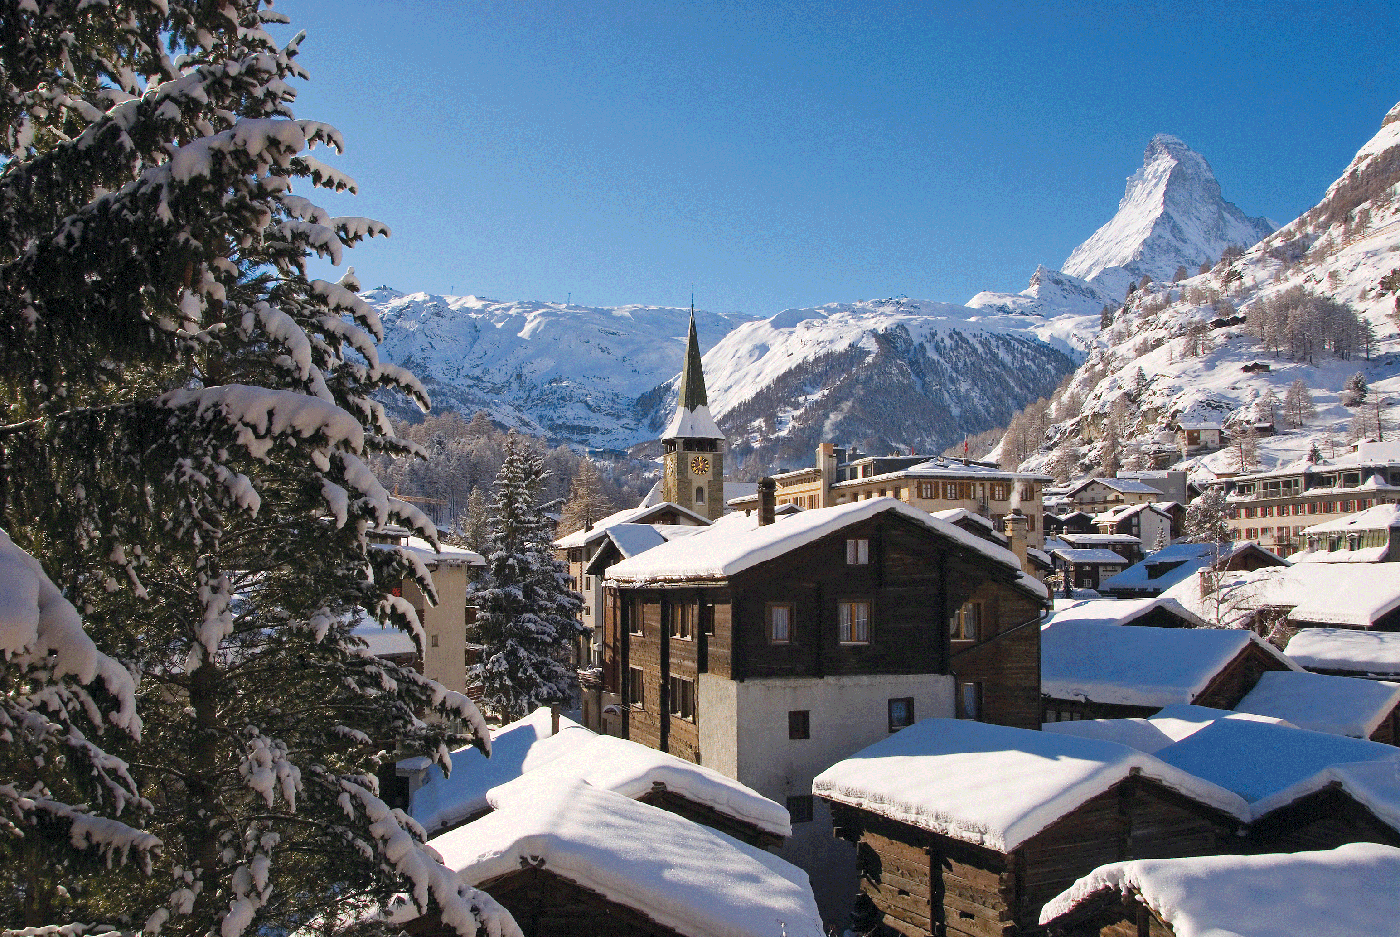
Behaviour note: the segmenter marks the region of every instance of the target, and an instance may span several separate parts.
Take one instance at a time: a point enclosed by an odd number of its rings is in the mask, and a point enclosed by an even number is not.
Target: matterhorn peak
[[[1214,263],[1228,246],[1249,247],[1275,229],[1265,218],[1251,218],[1221,196],[1220,186],[1207,160],[1176,136],[1160,133],[1153,136],[1146,147],[1142,167],[1129,178],[1116,216],[1070,254],[1062,271],[1088,281],[1119,297],[1125,293],[1128,283],[1147,275],[1154,279],[1170,279],[1181,265],[1193,273],[1202,263]]]

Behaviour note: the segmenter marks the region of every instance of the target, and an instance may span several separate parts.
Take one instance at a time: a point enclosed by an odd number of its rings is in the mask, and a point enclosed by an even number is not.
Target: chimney
[[[558,735],[560,727],[560,707],[558,703],[551,705],[551,737]]]
[[[824,442],[817,447],[816,456],[816,465],[820,472],[821,484],[818,507],[826,507],[831,504],[830,489],[835,480],[836,468],[838,461],[835,448],[832,443]]]
[[[773,524],[775,519],[775,496],[776,484],[771,477],[762,477],[758,483],[759,515],[759,526],[765,526]]]
[[[1029,571],[1027,552],[1028,540],[1028,522],[1029,518],[1018,509],[1006,515],[1003,519],[1006,534],[1009,540],[1009,548],[1016,556],[1024,573]]]

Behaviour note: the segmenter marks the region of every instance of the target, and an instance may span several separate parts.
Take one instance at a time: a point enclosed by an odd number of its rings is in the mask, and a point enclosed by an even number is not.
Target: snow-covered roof
[[[1368,738],[1400,703],[1400,684],[1341,676],[1334,676],[1305,672],[1265,672],[1255,687],[1235,706],[1238,711],[1280,717],[1301,728],[1357,738]]]
[[[1363,631],[1350,629],[1310,628],[1298,631],[1289,642],[1285,650],[1286,654],[1301,666],[1318,670],[1340,670],[1369,674],[1400,676],[1400,633]]]
[[[451,752],[451,777],[444,777],[440,767],[434,765],[428,768],[423,786],[411,795],[408,813],[429,832],[459,823],[490,808],[487,794],[489,790],[544,764],[595,737],[593,732],[561,715],[559,735],[551,735],[551,711],[543,706],[525,717],[492,732],[490,758],[471,746]]]
[[[1380,546],[1368,547],[1354,550],[1342,549],[1330,551],[1325,548],[1297,553],[1291,558],[1293,563],[1378,563],[1384,561],[1389,550],[1389,544]]]
[[[1347,533],[1374,530],[1384,530],[1394,527],[1400,527],[1400,504],[1381,504],[1359,512],[1339,518],[1322,522],[1305,528],[1303,534]]]
[[[1328,769],[1357,762],[1386,762],[1398,781],[1383,798],[1400,797],[1400,749],[1379,743],[1256,721],[1221,719],[1208,724],[1186,738],[1156,752],[1156,757],[1186,772],[1234,792],[1253,805],[1252,813],[1255,818],[1323,787],[1336,777],[1319,777]],[[1390,813],[1400,817],[1400,798]]]
[[[1107,704],[1158,707],[1176,703],[1190,703],[1232,662],[1253,643],[1293,668],[1297,666],[1249,631],[1190,628],[1121,627],[1084,621],[1065,621],[1044,626],[1041,636],[1041,692],[1056,699],[1093,701]]]
[[[892,512],[920,524],[963,547],[972,550],[1018,574],[1017,584],[1043,598],[1047,596],[1044,585],[1020,572],[1020,564],[1014,553],[893,498],[877,498],[797,513],[768,525],[758,525],[758,516],[731,515],[694,536],[664,544],[609,568],[609,581],[631,584],[650,582],[698,579],[723,579],[840,530],[883,513]]]
[[[1158,589],[1163,591],[1193,575],[1198,570],[1214,565],[1218,559],[1223,564],[1240,552],[1251,548],[1258,549],[1269,556],[1276,556],[1248,541],[1239,541],[1225,544],[1197,543],[1172,544],[1152,553],[1101,584],[1102,591]],[[1287,561],[1277,556],[1278,565],[1287,565]],[[1155,576],[1151,575],[1154,570],[1161,571]],[[1162,568],[1170,563],[1171,569]]]
[[[1130,562],[1119,554],[1111,550],[1095,548],[1059,548],[1051,551],[1051,555],[1069,563],[1093,565],[1114,565],[1123,566]]]
[[[1137,513],[1148,511],[1153,511],[1167,518],[1166,511],[1156,503],[1150,502],[1141,502],[1143,503],[1118,505],[1093,517],[1094,523],[1101,525],[1115,524]]]
[[[1187,430],[1206,431],[1213,430],[1220,431],[1222,428],[1221,424],[1217,422],[1183,422],[1177,423],[1181,430]]]
[[[485,560],[482,555],[473,551],[443,543],[437,551],[427,539],[415,536],[407,536],[402,544],[371,544],[376,549],[395,549],[410,553],[430,568],[446,567],[485,566]]]
[[[1111,533],[1079,533],[1065,532],[1059,535],[1066,543],[1076,547],[1088,547],[1112,545],[1118,545],[1141,546],[1141,539],[1134,535]]]
[[[1178,742],[1220,719],[1232,719],[1265,722],[1291,727],[1291,723],[1270,717],[1184,704],[1177,704],[1165,707],[1152,717],[1086,720],[1076,720],[1043,724],[1044,731],[1114,742],[1151,754]]]
[[[1291,608],[1290,618],[1295,621],[1335,624],[1366,628],[1400,605],[1400,564],[1388,563],[1331,564],[1298,563],[1292,565],[1223,573],[1218,591],[1220,609],[1238,617],[1260,607]],[[1193,578],[1178,583],[1163,593],[1208,619],[1214,618],[1215,598],[1202,599],[1199,585]]]
[[[462,882],[475,886],[529,867],[541,867],[689,937],[772,937],[780,928],[792,937],[822,937],[824,932],[806,873],[775,855],[668,812],[606,790],[579,783],[539,792],[536,797],[510,803],[478,820],[429,841]]]
[[[837,482],[833,487],[870,482],[876,480],[912,477],[925,478],[961,478],[974,477],[985,480],[1030,481],[1050,482],[1051,476],[1041,474],[1013,471],[947,457],[938,457],[906,467],[877,475]]]
[[[1181,937],[1295,937],[1300,934],[1325,934],[1329,937],[1369,937],[1394,932],[1400,917],[1400,849],[1379,844],[1353,843],[1328,851],[1239,856],[1233,855],[1127,861],[1101,866],[1042,907],[1039,923],[1044,926],[1071,912],[1079,903],[1105,892],[1134,893]]]
[[[1076,485],[1069,490],[1068,494],[1072,498],[1088,487],[1096,482],[1115,491],[1122,493],[1161,495],[1164,493],[1159,489],[1136,480],[1130,479],[1106,477],[1092,477]]]
[[[522,798],[534,798],[542,791],[577,782],[635,799],[655,791],[657,785],[692,801],[781,837],[791,836],[791,820],[785,807],[711,768],[698,765],[629,740],[607,736],[597,736],[574,745],[554,759],[488,791],[487,800],[498,810]]]
[[[383,624],[367,617],[362,611],[350,631],[353,635],[366,642],[368,653],[378,657],[385,657],[407,654],[416,654],[419,650],[411,634],[395,626]]]
[[[567,535],[554,541],[553,546],[559,549],[565,549],[582,547],[605,537],[609,528],[619,524],[644,524],[646,519],[671,510],[694,519],[701,527],[710,523],[709,518],[672,502],[656,502],[622,510],[598,520],[588,527]]]
[[[693,409],[679,407],[660,437],[664,440],[684,438],[726,439],[725,435],[718,427],[707,405],[702,404]]]
[[[822,797],[1004,853],[1012,850],[1088,801],[1136,772],[1177,791],[1191,799],[1247,820],[1248,807],[1237,795],[1163,763],[1149,754],[1112,742],[982,723],[970,720],[928,719],[906,728],[840,762],[818,775],[812,789]]]
[[[1192,628],[1206,627],[1206,622],[1183,606],[1175,599],[1158,597],[1132,600],[1102,599],[1078,601],[1063,608],[1057,606],[1054,612],[1045,622],[1045,626],[1072,621],[1125,625],[1141,618],[1160,608],[1165,610],[1184,620]]]

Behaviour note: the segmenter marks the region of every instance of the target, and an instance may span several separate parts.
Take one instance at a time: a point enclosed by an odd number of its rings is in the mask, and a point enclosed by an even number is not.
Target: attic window
[[[791,631],[793,606],[789,604],[769,604],[767,608],[768,628],[768,635],[770,643],[777,644],[785,644],[791,642]]]
[[[846,539],[846,559],[847,565],[867,565],[869,561],[869,540],[866,538]]]

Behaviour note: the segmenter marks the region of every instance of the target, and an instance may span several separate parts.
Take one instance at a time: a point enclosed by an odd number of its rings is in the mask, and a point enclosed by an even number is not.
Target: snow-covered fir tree
[[[414,672],[369,656],[350,628],[361,614],[422,634],[412,608],[390,590],[410,576],[431,596],[429,575],[409,554],[372,545],[366,530],[393,522],[436,536],[420,512],[390,497],[365,464],[370,453],[403,451],[375,394],[400,392],[428,407],[417,380],[378,359],[379,322],[350,273],[338,283],[307,278],[303,262],[313,252],[339,263],[343,249],[386,228],[365,218],[334,218],[299,193],[314,186],[350,190],[352,181],[309,155],[313,146],[342,147],[334,128],[291,115],[298,40],[279,48],[263,27],[282,18],[260,0],[3,1],[0,20],[0,524],[38,563],[29,571],[43,609],[33,638],[5,631],[4,716],[21,728],[0,732],[0,791],[54,791],[54,805],[7,811],[0,835],[0,927],[104,920],[127,931],[225,937],[292,928],[314,916],[375,906],[400,893],[462,935],[515,927],[488,896],[465,887],[421,844],[422,830],[377,797],[376,768],[399,747],[446,762],[448,746],[487,732],[474,705]],[[69,851],[100,859],[100,847],[128,836],[149,860],[88,877],[67,855],[32,862],[34,825],[51,839],[72,825]],[[60,645],[57,660],[36,657],[57,626],[73,634],[81,611],[96,649],[77,670]],[[114,815],[125,800],[160,845],[61,807],[78,801]],[[44,771],[19,768],[20,756],[56,740],[70,749]],[[118,730],[107,746],[131,768],[79,744],[104,718]],[[25,693],[46,701],[43,713],[24,704]]]
[[[572,702],[578,677],[569,660],[574,639],[583,632],[580,597],[570,588],[566,567],[553,556],[551,540],[552,523],[538,499],[545,474],[541,457],[513,433],[507,444],[506,457],[497,476],[491,512],[485,587],[478,591],[478,636],[484,647],[480,672],[484,703],[506,721],[517,719],[541,705]]]
[[[1226,516],[1227,499],[1222,487],[1210,487],[1188,506],[1184,520],[1185,539],[1190,542],[1205,543],[1221,543],[1230,540],[1231,533]]]

